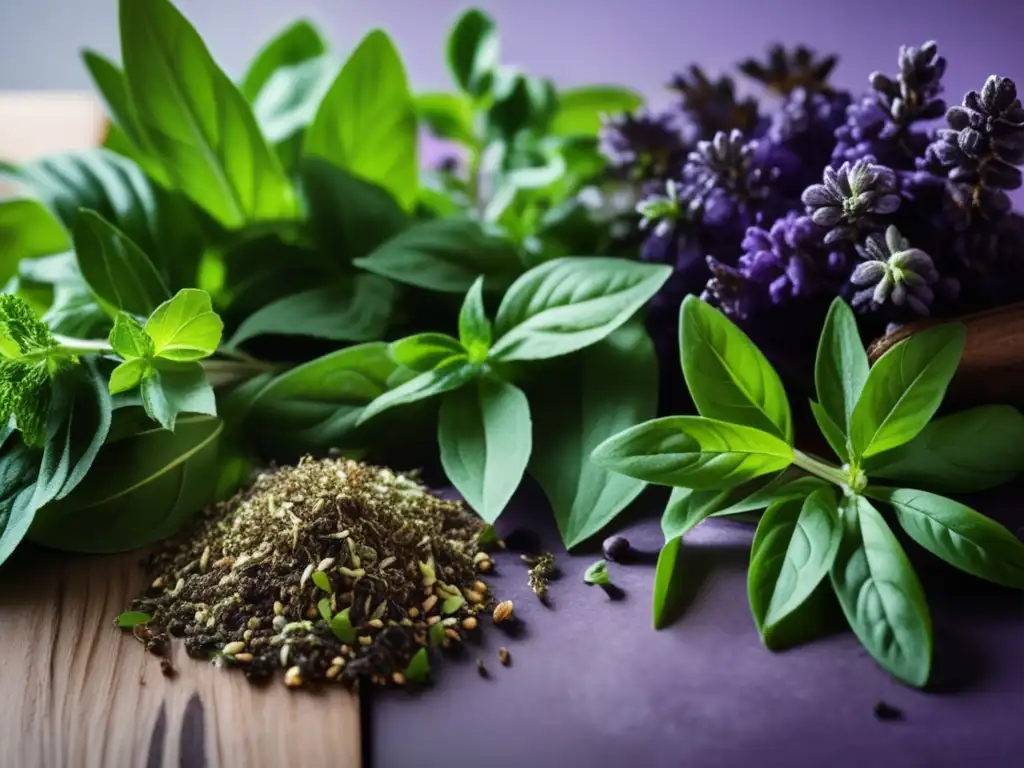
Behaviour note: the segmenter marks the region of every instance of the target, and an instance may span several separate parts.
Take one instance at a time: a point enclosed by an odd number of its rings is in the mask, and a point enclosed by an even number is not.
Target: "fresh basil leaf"
[[[1004,405],[988,405],[960,412],[931,422],[912,440],[896,449],[872,456],[863,467],[870,477],[894,479],[907,484],[947,493],[970,493],[1000,486],[1024,471],[1024,417],[1015,407]]]
[[[295,218],[298,212],[297,198],[290,182],[260,132],[251,109],[236,86],[217,65],[194,28],[168,0],[120,0],[121,45],[126,78],[139,127],[175,185],[228,229],[251,223]]]
[[[303,160],[301,168],[303,186],[309,209],[310,224],[318,250],[333,265],[346,264],[365,256],[408,227],[409,219],[388,192],[379,186],[355,176],[319,158],[308,157]]]
[[[713,516],[729,516],[763,510],[774,503],[796,498],[804,498],[822,487],[827,487],[827,483],[817,477],[802,475],[797,471],[791,470],[780,473],[767,483],[748,491],[746,486],[735,490],[736,497],[730,500],[719,510],[714,512]]]
[[[423,333],[395,341],[389,347],[389,353],[396,363],[417,372],[428,372],[455,358],[466,359],[466,350],[458,340],[444,334],[436,333]]]
[[[286,169],[291,169],[300,154],[305,131],[315,118],[317,111],[333,81],[338,67],[331,57],[323,56],[278,69],[270,77],[253,103],[253,113],[260,128],[269,143],[275,146]]]
[[[395,292],[393,284],[374,275],[354,274],[344,276],[325,286],[282,297],[247,317],[230,340],[228,346],[235,347],[252,338],[267,334],[282,334],[310,336],[337,341],[370,341],[379,339],[384,335],[392,316]]]
[[[79,215],[74,232],[74,242],[78,265],[82,275],[99,304],[112,316],[121,311],[147,316],[163,301],[169,297],[169,291],[147,255],[122,232],[99,216],[96,212],[83,210]]]
[[[618,86],[602,85],[593,85],[568,89],[558,94],[558,108],[550,129],[552,134],[558,136],[597,136],[602,125],[602,117],[619,113],[633,112],[641,107],[644,102],[643,97],[632,90]]]
[[[1008,529],[991,519],[956,501],[923,491],[869,486],[866,495],[893,506],[902,527],[918,544],[952,565],[975,576],[1011,588],[1024,589],[1024,543]]]
[[[463,91],[475,97],[481,97],[490,89],[498,62],[500,44],[495,24],[492,19],[480,10],[470,9],[460,16],[451,29],[447,42],[447,60],[449,68],[456,82]]]
[[[312,124],[307,131],[304,150],[306,154],[321,157],[362,178],[378,184],[390,192],[405,210],[410,210],[416,201],[419,174],[417,154],[418,136],[415,106],[401,59],[391,40],[383,31],[375,30],[365,37],[344,65],[322,101]]]
[[[679,580],[678,565],[679,554],[682,546],[682,537],[676,537],[666,542],[659,554],[656,569],[653,593],[653,625],[655,630],[660,630],[669,624],[678,609],[679,593],[678,584]]]
[[[734,489],[716,490],[695,490],[690,488],[674,487],[661,519],[661,527],[666,542],[683,536],[704,520],[719,510]]]
[[[492,340],[492,327],[486,313],[483,298],[483,276],[475,281],[466,295],[458,318],[460,342],[473,362],[482,362],[486,359]]]
[[[399,386],[380,395],[367,406],[358,419],[358,424],[362,424],[377,415],[391,408],[424,400],[460,388],[478,376],[480,372],[479,366],[470,365],[466,360],[456,358],[445,362],[433,370],[421,374]]]
[[[868,358],[860,337],[853,311],[843,299],[837,297],[831,304],[818,345],[815,367],[815,387],[821,408],[845,438],[848,433],[853,412],[869,374]],[[820,427],[823,421],[815,414]],[[823,426],[826,438],[831,439]]]
[[[357,633],[351,622],[349,614],[350,609],[346,608],[334,616],[330,623],[331,630],[336,637],[343,643],[351,645],[355,645]]]
[[[909,442],[925,427],[940,405],[961,358],[966,332],[961,323],[950,323],[921,331],[898,343],[885,353],[872,367],[851,419],[850,435],[852,452],[856,458],[866,458]]]
[[[435,137],[459,142],[467,146],[473,146],[476,141],[474,133],[474,111],[472,101],[462,94],[448,93],[427,93],[416,96],[417,111],[420,119]]]
[[[485,233],[478,222],[456,219],[437,219],[416,224],[382,244],[367,256],[353,261],[357,267],[401,283],[440,292],[464,294],[481,274],[485,276],[485,285],[490,289],[500,289],[510,284],[523,269],[511,242]]]
[[[504,296],[495,319],[496,341],[491,352],[492,359],[501,361],[543,359],[568,354],[600,341],[631,318],[659,289],[671,274],[671,267],[604,257],[566,257],[544,263],[519,277]]]
[[[216,486],[218,442],[224,426],[219,419],[201,416],[180,419],[174,432],[152,429],[104,445],[98,453],[93,468],[75,490],[62,500],[46,505],[36,515],[28,536],[31,541],[49,547],[78,552],[101,553],[125,551],[150,544],[174,534],[211,499]]]
[[[411,683],[422,684],[429,680],[431,669],[428,653],[426,648],[420,648],[413,656],[405,670],[404,675],[406,681]]]
[[[591,453],[604,439],[654,416],[657,408],[658,370],[653,346],[641,323],[628,323],[600,342],[572,356],[553,362],[553,368],[546,372],[537,391],[529,392],[534,418],[533,449],[529,467],[530,474],[542,487],[551,505],[563,542],[567,548],[575,547],[601,530],[636,498],[646,486],[644,482],[613,472],[591,461]]]
[[[623,431],[600,444],[593,452],[592,459],[599,464],[626,475],[652,483],[706,490],[728,488],[759,476],[784,469],[793,462],[792,448],[775,436],[744,426],[693,416],[672,416],[652,420]]]
[[[39,201],[28,199],[7,199],[0,202],[0,283],[4,284],[17,273],[20,261],[63,252],[70,248],[70,241],[62,226]]]
[[[794,613],[806,602],[829,573],[839,547],[842,531],[839,521],[836,497],[831,487],[826,486],[818,489],[805,499],[796,498],[772,504],[761,518],[754,538],[748,575],[748,588],[751,610],[763,640],[768,647],[773,647],[772,636],[773,629]]]
[[[882,667],[907,684],[922,687],[929,678],[932,655],[932,628],[927,604],[919,581],[897,540],[881,516],[864,497],[845,496],[841,508],[842,539],[831,570],[832,584],[849,624],[863,645]]]
[[[213,310],[209,294],[202,290],[191,288],[180,290],[174,297],[157,307],[146,323],[145,331],[153,343],[153,353],[158,357],[175,361],[194,361],[208,357],[215,352],[220,342],[224,324]]]
[[[683,371],[689,391],[700,414],[712,418],[749,426],[777,436],[791,444],[793,440],[792,418],[786,393],[776,372],[754,343],[719,311],[694,295],[689,295],[683,302],[680,315],[680,346]]]
[[[135,358],[148,358],[153,356],[154,350],[153,341],[142,326],[134,318],[120,311],[114,318],[113,326],[108,337],[108,341],[116,354],[127,360]]]
[[[849,461],[849,454],[846,437],[842,428],[837,425],[825,409],[818,403],[813,400],[809,401],[812,414],[821,432],[837,457],[845,463]]]
[[[52,295],[52,302],[41,320],[55,333],[81,338],[88,338],[105,330],[110,318],[95,300],[80,272],[74,252],[68,252],[47,257],[24,260],[19,265],[19,283],[25,285],[34,283],[47,287]]]
[[[38,505],[33,501],[36,494],[36,482],[40,467],[40,456],[38,451],[29,447],[18,437],[18,433],[7,427],[0,445],[0,564],[6,561],[25,537],[33,521]]]
[[[240,86],[242,94],[251,102],[257,98],[275,72],[287,67],[291,67],[322,56],[328,51],[328,44],[314,24],[305,19],[300,19],[284,28],[262,47],[248,67]]]
[[[513,385],[494,378],[478,378],[475,384],[450,392],[442,399],[438,427],[438,441],[442,465],[449,479],[470,505],[486,522],[493,523],[505,508],[521,481],[530,457],[532,442],[530,409],[525,394]]]
[[[156,362],[141,383],[142,402],[147,414],[168,430],[174,430],[179,414],[216,415],[216,404],[213,390],[200,364],[195,362]]]
[[[152,364],[150,360],[145,358],[133,358],[119,364],[111,373],[108,387],[110,395],[114,395],[129,391],[140,385],[143,380],[151,371]]]

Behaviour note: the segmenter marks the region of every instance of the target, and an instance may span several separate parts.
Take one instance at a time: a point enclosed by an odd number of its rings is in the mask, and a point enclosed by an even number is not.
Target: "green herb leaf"
[[[406,669],[404,675],[407,682],[421,684],[426,682],[429,678],[431,670],[428,654],[426,648],[420,648],[413,656]]]
[[[853,412],[869,374],[868,359],[857,328],[856,320],[850,307],[842,298],[836,298],[830,307],[819,342],[815,365],[815,387],[822,410],[845,437],[848,433]]]
[[[375,30],[366,36],[347,61],[321,103],[315,118],[306,135],[304,150],[306,154],[324,158],[360,177],[376,183],[390,192],[404,209],[410,210],[417,197],[418,175],[417,145],[418,141],[415,104],[409,88],[403,63],[390,38],[383,31]]]
[[[659,289],[671,273],[670,267],[603,257],[567,257],[542,263],[517,279],[504,296],[495,320],[496,341],[491,352],[493,359],[502,361],[543,359],[568,354],[598,342],[629,320]]]
[[[683,536],[708,517],[719,511],[734,489],[717,490],[695,490],[690,488],[674,487],[661,519],[661,527],[666,542]]]
[[[416,95],[417,111],[420,119],[436,137],[459,142],[471,147],[476,141],[473,128],[474,115],[473,102],[462,94],[448,93],[428,93]]]
[[[792,448],[775,436],[751,428],[701,417],[673,416],[656,419],[626,430],[605,441],[594,450],[591,458],[599,464],[626,475],[653,483],[706,490],[728,488],[756,477],[786,468],[793,460]]]
[[[472,362],[481,363],[486,359],[492,340],[492,327],[485,310],[483,298],[483,278],[481,275],[467,293],[459,315],[459,333],[461,344],[467,351]]]
[[[838,550],[842,533],[835,494],[830,486],[818,489],[805,499],[792,499],[772,504],[761,518],[754,539],[748,576],[748,588],[751,610],[764,642],[769,647],[774,647],[771,636],[774,629],[804,604],[828,575]]]
[[[449,479],[475,511],[488,523],[493,523],[504,509],[520,483],[530,457],[532,442],[530,410],[525,394],[514,385],[490,378],[479,378],[476,384],[447,394],[441,404],[438,427],[438,440],[442,465]]]
[[[872,367],[852,416],[850,434],[852,451],[855,457],[864,458],[895,448],[913,439],[927,424],[941,403],[961,357],[965,338],[965,327],[958,323],[952,323],[923,330],[898,343],[883,355]]]
[[[228,346],[235,347],[254,337],[270,334],[303,335],[338,341],[372,341],[384,336],[394,311],[395,288],[391,283],[374,275],[357,274],[345,276],[321,287],[286,296],[270,303],[247,317],[231,339]]]
[[[828,485],[824,480],[811,476],[793,476],[793,472],[782,472],[767,483],[748,492],[743,488],[736,489],[734,493],[739,492],[735,499],[730,498],[725,506],[712,514],[716,516],[728,516],[762,510],[774,503],[796,498],[803,498]]]
[[[949,493],[970,493],[1000,486],[1024,471],[1024,451],[1019,450],[1024,443],[1024,416],[1014,407],[1003,405],[988,405],[960,412],[931,422],[911,441],[895,449],[874,456],[865,463],[864,470],[873,478],[890,478],[912,485]]]
[[[669,624],[674,617],[679,607],[678,570],[678,559],[682,544],[682,537],[677,537],[666,542],[660,552],[657,563],[653,594],[653,625],[655,630],[660,630]]]
[[[142,326],[133,318],[123,312],[118,312],[114,319],[114,323],[108,338],[109,342],[115,353],[127,360],[138,358],[148,358],[153,356],[154,350],[153,341]]]
[[[334,616],[330,621],[330,626],[333,633],[340,642],[349,645],[356,643],[356,632],[351,622],[349,615],[350,608],[345,608]]]
[[[2,429],[0,448],[0,564],[4,563],[24,538],[32,523],[39,505],[36,492],[36,482],[40,466],[39,451],[29,447],[23,440],[18,440],[15,432],[9,426]]]
[[[328,593],[332,593],[333,589],[329,578],[327,574],[321,571],[315,571],[311,577],[315,586]]]
[[[111,395],[129,391],[142,383],[144,378],[150,374],[152,369],[152,364],[150,360],[143,358],[134,358],[119,364],[111,373],[108,388]]]
[[[447,335],[438,333],[422,333],[392,342],[389,347],[389,354],[396,363],[417,372],[428,372],[455,359],[466,359],[467,351],[459,341]]]
[[[495,24],[492,19],[480,10],[472,9],[465,12],[454,24],[447,40],[447,59],[449,68],[456,82],[463,91],[475,97],[480,97],[490,90],[500,51],[500,44]]]
[[[428,641],[431,646],[438,646],[443,644],[445,640],[445,627],[439,622],[430,626],[428,630]]]
[[[145,624],[152,620],[152,616],[144,612],[136,611],[128,611],[120,614],[115,621],[116,626],[122,629],[132,629],[141,624]]]
[[[419,375],[405,383],[380,395],[367,406],[358,419],[359,424],[364,423],[375,416],[393,407],[416,402],[460,388],[479,375],[479,367],[468,364],[465,360],[456,358],[445,362],[435,369]]]
[[[127,80],[138,123],[148,145],[161,159],[173,183],[227,228],[236,228],[248,223],[293,218],[298,214],[297,200],[290,182],[260,132],[252,112],[238,88],[216,64],[196,30],[168,0],[120,0],[121,46]]]
[[[533,447],[528,472],[540,484],[552,507],[562,540],[567,548],[575,547],[601,530],[636,498],[646,486],[644,482],[616,473],[591,461],[591,453],[604,440],[655,415],[657,407],[658,381],[657,361],[651,341],[641,323],[628,323],[600,342],[564,359],[553,361],[553,367],[545,372],[538,388],[529,392],[534,428]]]
[[[108,440],[99,450],[91,470],[71,494],[38,510],[28,538],[43,546],[80,552],[96,553],[117,552],[141,547],[174,534],[211,498],[216,486],[218,445],[223,426],[219,419],[201,416],[179,419],[174,432],[157,429],[146,430],[115,440]]]
[[[485,233],[478,222],[456,219],[440,219],[418,223],[384,243],[367,256],[353,261],[357,267],[404,284],[439,292],[465,294],[480,275],[485,276],[487,288],[496,290],[508,286],[523,269],[511,242]]]
[[[597,561],[587,568],[584,574],[584,582],[591,585],[605,586],[611,584],[610,578],[608,574],[608,569],[607,562],[603,559]]]
[[[932,654],[932,629],[927,603],[918,579],[897,540],[880,515],[863,496],[846,496],[841,506],[842,540],[832,567],[831,578],[836,594],[851,627],[866,649],[887,671],[908,684],[919,687],[925,685],[930,673]]]
[[[224,324],[213,310],[210,296],[203,290],[191,288],[180,290],[174,297],[158,306],[146,323],[145,331],[152,340],[154,356],[173,361],[196,361],[210,356],[215,352],[220,342]]]
[[[744,425],[775,435],[791,444],[793,440],[792,416],[784,388],[777,374],[764,356],[745,334],[729,321],[721,312],[691,294],[683,302],[680,315],[680,343],[682,366],[688,388],[700,414],[707,417]]]
[[[457,594],[445,598],[442,604],[441,610],[443,614],[448,615],[457,612],[465,603],[465,599],[461,594]]]
[[[617,86],[603,85],[593,85],[568,89],[558,94],[558,108],[550,129],[552,134],[559,136],[597,136],[602,125],[602,116],[636,111],[645,102],[641,95],[629,89]]]
[[[331,603],[329,598],[323,598],[317,602],[317,608],[320,615],[326,622],[331,623],[332,619]]]
[[[918,544],[952,565],[975,576],[1011,588],[1024,589],[1024,543],[1008,529],[991,519],[958,502],[924,491],[869,486],[866,495],[893,506],[902,527]]]
[[[250,101],[254,101],[275,72],[287,67],[291,67],[319,57],[327,52],[328,44],[314,24],[305,19],[301,19],[284,28],[262,47],[250,64],[241,82],[241,93]]]
[[[837,425],[823,407],[813,400],[809,402],[812,413],[821,433],[826,439],[835,454],[845,463],[849,461],[849,454],[846,437],[844,430]]]
[[[24,259],[31,259],[68,250],[70,246],[69,238],[60,223],[39,201],[28,199],[9,199],[0,201],[0,284],[4,284],[17,273],[19,263]]]
[[[80,271],[99,304],[112,316],[121,311],[147,316],[171,294],[149,258],[126,235],[92,211],[83,210],[79,214],[74,232],[74,244]]]
[[[214,393],[200,363],[183,363],[157,362],[142,380],[141,385],[142,402],[147,414],[167,430],[174,430],[179,414],[199,414],[212,416],[217,414]]]

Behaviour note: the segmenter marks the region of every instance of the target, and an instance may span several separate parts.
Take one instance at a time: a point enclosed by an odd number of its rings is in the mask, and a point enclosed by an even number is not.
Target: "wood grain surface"
[[[174,650],[175,678],[164,677],[157,659],[129,634],[114,627],[112,622],[143,583],[138,554],[101,557],[72,556],[26,547],[0,569],[0,693],[0,765],[28,768],[123,766],[202,768],[260,766],[325,766],[355,768],[361,761],[358,699],[339,688],[321,692],[288,690],[279,680],[266,687],[251,686],[240,673],[187,657],[180,643]]]

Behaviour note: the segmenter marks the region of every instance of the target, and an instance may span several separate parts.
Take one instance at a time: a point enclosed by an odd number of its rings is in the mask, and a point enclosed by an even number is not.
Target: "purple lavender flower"
[[[776,44],[769,47],[767,63],[762,63],[753,58],[742,61],[738,66],[740,71],[776,93],[786,96],[799,89],[816,92],[829,90],[828,80],[838,61],[838,56],[832,55],[819,59],[816,52],[804,45],[797,45],[791,53],[782,44]]]
[[[824,243],[832,243],[842,239],[857,240],[867,230],[877,226],[878,217],[896,212],[900,205],[896,174],[890,169],[875,163],[873,157],[869,156],[853,164],[845,163],[837,170],[825,167],[823,183],[810,186],[804,192],[801,198],[815,224],[829,229],[824,238]]]
[[[758,104],[751,98],[736,100],[734,80],[724,75],[713,82],[698,65],[691,65],[687,74],[677,74],[668,85],[670,89],[680,94],[682,112],[698,126],[701,138],[712,136],[721,131],[729,132],[733,130],[749,133],[759,124]]]
[[[678,173],[690,145],[685,134],[686,129],[679,116],[669,113],[658,114],[644,112],[638,115],[624,114],[605,119],[599,136],[600,150],[618,176],[641,182],[657,179]]]
[[[939,275],[931,257],[922,250],[910,247],[909,241],[903,237],[895,226],[889,226],[884,236],[877,233],[869,235],[864,245],[857,248],[864,261],[855,268],[849,282],[862,289],[854,293],[853,302],[854,307],[880,307],[889,302],[900,307],[906,305],[918,314],[926,316],[930,314],[930,306],[935,296],[933,286],[939,281]]]
[[[749,319],[754,312],[758,303],[754,284],[738,269],[723,263],[711,256],[706,256],[706,263],[711,276],[700,296],[701,299],[718,307],[733,320],[742,322]]]
[[[696,149],[690,153],[683,168],[680,196],[686,200],[690,215],[702,214],[708,223],[719,224],[737,213],[737,209],[767,196],[770,185],[778,173],[775,169],[758,162],[758,142],[746,140],[738,129],[730,133],[718,132],[712,140],[698,142]]]

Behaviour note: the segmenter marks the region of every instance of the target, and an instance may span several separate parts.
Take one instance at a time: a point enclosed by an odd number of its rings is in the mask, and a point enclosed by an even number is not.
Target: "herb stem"
[[[798,467],[813,475],[843,487],[849,485],[849,476],[841,469],[814,458],[794,448],[794,464]]]
[[[58,334],[54,334],[55,340],[60,344],[63,349],[72,354],[109,354],[113,352],[111,345],[106,340],[100,339],[79,339]]]

